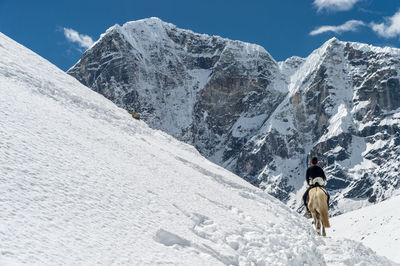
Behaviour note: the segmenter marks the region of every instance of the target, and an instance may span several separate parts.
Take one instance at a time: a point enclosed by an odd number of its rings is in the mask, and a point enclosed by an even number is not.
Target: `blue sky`
[[[112,25],[154,16],[183,28],[198,32],[259,44],[265,48],[276,60],[280,61],[294,55],[304,57],[320,46],[327,40],[333,37],[346,41],[356,41],[381,46],[400,47],[400,0],[394,0],[241,0],[204,0],[200,1],[162,0],[130,1],[124,0],[70,1],[36,1],[28,0],[24,1],[0,0],[0,31],[42,56],[65,71],[79,60],[87,45],[94,41]]]

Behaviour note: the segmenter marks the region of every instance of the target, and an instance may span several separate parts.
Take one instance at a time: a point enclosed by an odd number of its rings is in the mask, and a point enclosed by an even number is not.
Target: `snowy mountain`
[[[359,241],[376,251],[379,254],[390,258],[400,264],[400,255],[397,248],[400,246],[400,231],[397,229],[400,222],[400,213],[397,211],[400,205],[400,194],[383,202],[341,215],[335,217],[331,220],[332,226],[328,233],[339,237],[343,237]]]
[[[133,112],[139,113],[142,119],[152,127],[162,130],[184,141],[192,144],[204,155],[221,164],[237,157],[246,141],[268,117],[285,96],[286,92],[281,84],[285,79],[279,75],[279,66],[261,46],[206,35],[196,34],[190,31],[179,29],[156,18],[145,20],[127,23],[121,27],[117,25],[109,29],[92,48],[88,50],[80,61],[67,72],[82,82],[113,101],[119,106]],[[256,183],[260,182],[255,178],[249,181]]]
[[[42,58],[0,33],[0,201],[1,205],[0,242],[0,265],[253,265],[396,265],[363,245],[351,240],[318,237],[306,220],[274,198],[249,184],[242,179],[202,157],[193,147],[179,141],[160,131],[151,129],[143,122],[135,120],[124,110],[117,107],[110,101],[86,87]]]
[[[316,155],[322,159],[321,164],[329,175],[328,188],[332,195],[334,214],[343,213],[349,206],[353,209],[389,198],[399,189],[399,183],[400,103],[399,60],[400,50],[392,48],[382,48],[331,39],[306,58],[292,57],[284,62],[276,62],[261,46],[192,32],[154,18],[113,26],[85,53],[80,61],[67,72],[82,83],[102,94],[122,108],[138,113],[146,123],[196,147],[202,155],[268,192],[295,209],[301,208],[301,196],[305,189],[304,174],[310,157]]]

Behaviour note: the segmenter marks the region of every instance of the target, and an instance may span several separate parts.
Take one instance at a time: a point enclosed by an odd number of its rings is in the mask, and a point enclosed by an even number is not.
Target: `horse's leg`
[[[322,224],[322,236],[326,236],[326,233],[325,228]]]
[[[313,217],[315,229],[319,235],[318,225],[317,225],[319,221],[317,217],[317,214],[315,210],[313,210],[312,212],[311,210],[312,217]]]
[[[316,215],[317,221],[316,226],[316,230],[319,231],[321,226],[321,222],[319,213],[317,211]]]

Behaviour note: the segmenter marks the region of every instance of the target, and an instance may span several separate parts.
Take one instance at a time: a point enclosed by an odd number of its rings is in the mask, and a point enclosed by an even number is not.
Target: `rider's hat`
[[[311,160],[312,165],[313,164],[317,164],[318,162],[318,161],[317,157],[313,157]]]

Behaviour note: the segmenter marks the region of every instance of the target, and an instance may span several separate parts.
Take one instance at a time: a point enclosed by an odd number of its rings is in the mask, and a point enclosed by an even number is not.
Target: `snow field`
[[[400,220],[400,213],[397,211],[400,204],[400,197],[399,195],[377,204],[373,205],[332,218],[332,227],[329,231],[330,234],[340,237],[344,237],[361,242],[374,250],[381,256],[385,256],[398,263],[400,263],[400,255],[398,251],[400,244],[400,232],[398,228]]]
[[[391,261],[377,255],[370,249],[354,241],[318,237],[306,220],[272,197],[246,183],[242,179],[206,160],[192,147],[176,140],[159,131],[151,130],[143,122],[134,120],[128,113],[82,85],[40,57],[0,33],[0,187],[1,221],[0,230],[0,264],[5,265],[257,265],[394,265]]]

